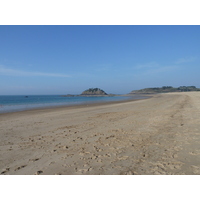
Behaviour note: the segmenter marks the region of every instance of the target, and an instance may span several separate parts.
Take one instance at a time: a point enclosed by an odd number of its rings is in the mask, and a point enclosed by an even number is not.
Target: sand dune
[[[129,175],[150,174],[200,174],[200,92],[189,92],[187,93],[181,93],[159,94],[149,99],[111,104],[85,106],[70,108],[59,108],[3,114],[0,115],[0,173],[3,174],[72,174],[83,174],[87,175],[92,174],[125,174]]]

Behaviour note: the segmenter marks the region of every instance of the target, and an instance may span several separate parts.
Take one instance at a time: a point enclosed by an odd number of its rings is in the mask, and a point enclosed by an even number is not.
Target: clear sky
[[[98,26],[60,26],[0,26],[0,95],[19,94],[78,94],[91,87],[98,87],[109,93],[123,94],[131,92],[133,90],[149,87],[174,86],[193,85],[200,87],[200,26]]]

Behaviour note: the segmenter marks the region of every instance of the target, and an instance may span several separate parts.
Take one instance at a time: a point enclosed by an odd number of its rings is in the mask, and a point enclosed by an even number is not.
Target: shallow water
[[[67,97],[63,97],[60,95],[31,95],[27,96],[21,95],[0,95],[0,113],[4,113],[11,112],[26,110],[37,108],[49,107],[54,106],[71,105],[86,104],[84,103],[104,102],[115,101],[126,100],[132,98],[136,99],[140,99],[143,97],[139,96],[129,97],[122,96],[104,97],[105,96],[99,97],[94,96],[92,97],[81,96]]]

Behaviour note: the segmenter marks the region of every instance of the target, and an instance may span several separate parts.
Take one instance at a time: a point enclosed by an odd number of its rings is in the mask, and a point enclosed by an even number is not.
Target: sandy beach
[[[200,92],[187,92],[183,93],[177,93],[159,94],[155,95],[151,98],[142,100],[95,105],[33,110],[13,113],[0,114],[0,173],[7,175],[32,175],[36,174],[45,175],[76,175],[80,174],[89,175],[121,175],[176,174],[200,174]]]

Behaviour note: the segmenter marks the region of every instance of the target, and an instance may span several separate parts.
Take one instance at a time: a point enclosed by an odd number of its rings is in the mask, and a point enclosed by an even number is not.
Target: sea
[[[4,113],[20,111],[33,109],[49,107],[62,106],[76,105],[93,103],[97,103],[113,101],[118,101],[132,99],[137,99],[146,98],[137,95],[135,96],[98,96],[72,96],[68,97],[60,95],[30,95],[26,96],[22,95],[0,95],[0,113]]]

